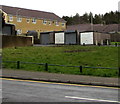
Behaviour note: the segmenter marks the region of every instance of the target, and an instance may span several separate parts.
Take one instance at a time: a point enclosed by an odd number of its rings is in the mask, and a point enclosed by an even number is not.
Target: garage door
[[[93,32],[86,32],[84,33],[80,33],[80,35],[81,45],[86,44],[91,44],[89,45],[93,44]]]
[[[76,33],[72,33],[70,34],[65,34],[65,44],[76,44]]]
[[[50,42],[50,38],[49,34],[40,34],[40,38],[41,44],[44,44],[42,45],[46,44],[45,45],[51,43]]]
[[[55,44],[64,44],[64,32],[60,32],[62,33],[55,33]]]

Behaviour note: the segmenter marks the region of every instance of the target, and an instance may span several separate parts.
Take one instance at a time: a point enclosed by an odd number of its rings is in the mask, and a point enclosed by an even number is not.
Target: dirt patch
[[[13,54],[24,54],[20,52],[16,53],[10,53]]]
[[[93,50],[86,50],[82,49],[84,50],[68,50],[63,52],[68,53],[81,52],[89,52]]]

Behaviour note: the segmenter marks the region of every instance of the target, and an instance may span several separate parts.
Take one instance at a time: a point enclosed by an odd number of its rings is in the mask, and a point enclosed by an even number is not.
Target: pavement
[[[28,71],[20,70],[16,69],[18,70],[8,69],[2,69],[2,77],[5,78],[11,78],[29,80],[34,80],[41,81],[54,82],[65,83],[80,84],[88,85],[103,86],[116,87],[120,87],[119,80],[119,78],[102,77],[91,76],[79,75],[61,74],[52,73],[42,72],[36,72]]]

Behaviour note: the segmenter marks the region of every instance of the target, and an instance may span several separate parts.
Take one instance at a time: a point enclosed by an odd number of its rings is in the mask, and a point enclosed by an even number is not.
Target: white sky
[[[0,5],[4,5],[18,7],[37,10],[43,11],[52,12],[56,14],[61,17],[64,16],[73,16],[77,13],[79,13],[79,15],[83,15],[85,12],[89,13],[90,11],[94,14],[105,14],[107,12],[114,11],[118,10],[118,3],[120,0],[0,0]]]

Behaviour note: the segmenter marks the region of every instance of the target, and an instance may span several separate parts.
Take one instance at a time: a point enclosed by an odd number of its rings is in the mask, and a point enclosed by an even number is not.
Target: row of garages
[[[44,45],[53,44],[59,44],[74,45],[76,44],[81,45],[96,45],[100,44],[102,45],[106,45],[110,44],[110,34],[101,33],[89,31],[87,32],[86,30],[86,32],[70,31],[58,31],[56,32],[44,32],[40,33],[39,40],[40,44]]]
[[[78,31],[59,31],[47,32],[43,32],[39,34],[37,32],[33,31],[29,31],[26,35],[27,36],[33,36],[34,38],[34,44],[40,44],[44,45],[51,44],[69,44],[67,45],[73,44],[84,45],[82,44],[91,45],[96,45],[100,44],[103,45],[107,45],[111,43],[109,42],[120,42],[120,36],[119,32],[118,34],[110,34],[97,32],[89,31],[80,32]],[[15,29],[14,25],[6,24],[2,29],[2,34],[5,35],[15,35]]]

